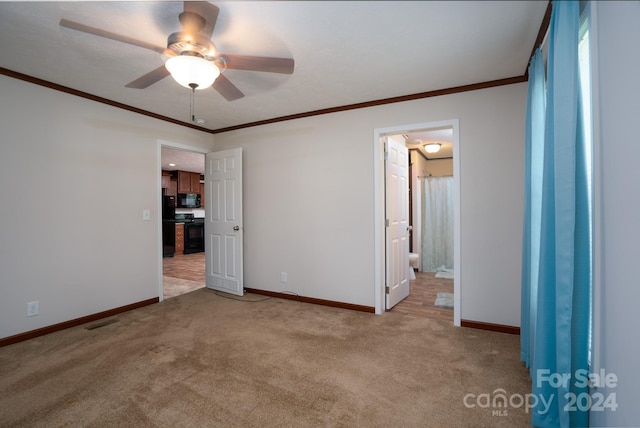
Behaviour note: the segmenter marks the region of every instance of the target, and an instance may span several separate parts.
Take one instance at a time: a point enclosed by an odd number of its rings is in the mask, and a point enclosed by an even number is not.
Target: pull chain
[[[195,91],[198,86],[197,84],[193,83],[192,83],[188,85],[191,87],[192,91],[190,95],[190,115],[191,121],[195,123]]]

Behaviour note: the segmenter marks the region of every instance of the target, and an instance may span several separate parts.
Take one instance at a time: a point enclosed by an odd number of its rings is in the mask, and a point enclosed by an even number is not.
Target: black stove
[[[175,213],[175,219],[176,223],[189,223],[194,222],[195,218],[193,213]]]
[[[175,223],[184,223],[184,254],[200,252],[204,252],[204,218],[195,218],[193,213],[175,213]]]

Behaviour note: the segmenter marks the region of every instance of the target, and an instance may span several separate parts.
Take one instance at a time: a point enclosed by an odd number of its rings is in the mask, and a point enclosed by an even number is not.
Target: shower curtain
[[[425,177],[422,188],[422,272],[449,271],[453,270],[454,251],[453,228],[454,219],[453,210],[453,177]]]

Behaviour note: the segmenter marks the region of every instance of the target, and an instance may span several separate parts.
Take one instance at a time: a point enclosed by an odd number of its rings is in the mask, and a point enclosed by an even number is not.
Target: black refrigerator
[[[162,212],[162,229],[163,251],[163,257],[173,257],[175,252],[175,210],[176,202],[174,196],[163,195]]]

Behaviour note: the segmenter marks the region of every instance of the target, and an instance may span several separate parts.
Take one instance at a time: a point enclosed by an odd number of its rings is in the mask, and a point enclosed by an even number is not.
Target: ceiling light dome
[[[211,62],[197,56],[187,55],[181,55],[170,58],[166,61],[165,66],[177,83],[187,88],[200,90],[205,89],[211,86],[215,80],[220,74],[220,70]]]
[[[429,143],[425,145],[424,148],[427,153],[436,153],[440,150],[441,146],[441,144],[439,143]]]

